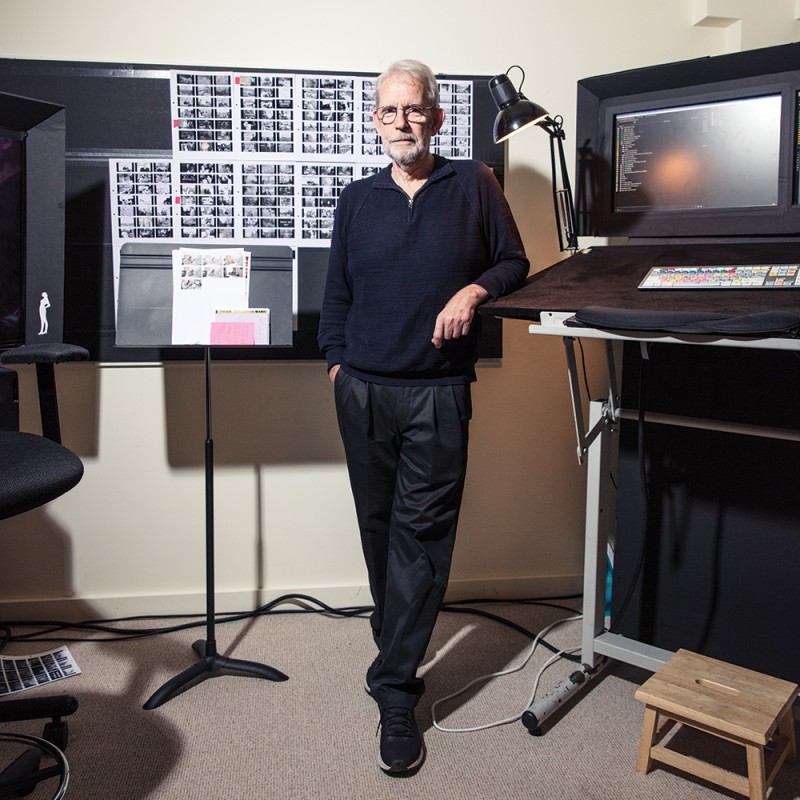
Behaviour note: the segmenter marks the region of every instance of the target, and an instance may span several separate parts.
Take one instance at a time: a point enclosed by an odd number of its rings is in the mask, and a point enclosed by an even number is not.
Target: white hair
[[[375,100],[377,106],[381,85],[388,77],[399,77],[422,84],[423,89],[423,102],[427,105],[437,108],[439,107],[439,86],[434,74],[428,66],[421,62],[411,59],[405,59],[394,62],[377,78]]]

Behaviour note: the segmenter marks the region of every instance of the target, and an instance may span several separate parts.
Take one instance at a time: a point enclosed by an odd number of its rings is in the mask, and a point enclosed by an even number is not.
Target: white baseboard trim
[[[83,597],[11,599],[0,599],[0,621],[11,622],[107,620],[143,616],[195,615],[203,618],[206,613],[206,599],[203,593],[144,595],[117,597]],[[445,601],[545,599],[579,595],[582,590],[582,576],[578,575],[540,576],[524,578],[460,579],[451,580]],[[368,606],[372,603],[368,587],[364,585],[320,586],[315,587],[226,591],[216,592],[214,605],[217,613],[250,612],[283,597],[298,596],[295,600],[286,600],[286,608],[291,603],[319,609],[314,602],[303,601],[301,597],[308,597],[335,609]]]

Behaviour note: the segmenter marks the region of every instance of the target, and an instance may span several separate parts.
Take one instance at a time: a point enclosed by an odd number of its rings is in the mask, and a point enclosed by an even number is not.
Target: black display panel
[[[778,205],[781,95],[767,96],[617,114],[614,123],[614,212],[634,212],[651,210],[730,209],[752,207],[773,207]]]
[[[579,80],[576,126],[577,154],[575,188],[579,234],[674,242],[702,239],[800,238],[800,207],[798,203],[798,93],[800,89],[800,44],[796,43],[746,52],[668,64]]]
[[[0,91],[0,348],[4,349],[22,344],[62,342],[64,277],[65,121],[63,107],[38,98]]]
[[[24,185],[22,180],[24,165],[24,141],[18,133],[0,128],[0,348],[5,348],[23,343],[24,336],[24,321],[23,317],[24,299]]]

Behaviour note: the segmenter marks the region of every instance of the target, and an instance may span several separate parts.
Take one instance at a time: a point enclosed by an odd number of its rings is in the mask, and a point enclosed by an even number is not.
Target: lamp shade
[[[522,81],[519,90],[514,87],[506,73],[492,78],[487,85],[498,110],[494,123],[493,138],[495,143],[500,143],[522,130],[535,125],[546,131],[550,138],[553,200],[560,250],[575,250],[578,246],[574,204],[564,152],[564,134],[561,116],[551,118],[545,109],[525,97],[521,92]],[[524,72],[520,66],[509,67],[522,70],[524,82]]]
[[[495,143],[500,143],[514,134],[532,125],[537,124],[548,117],[548,112],[537,104],[529,100],[515,89],[508,76],[504,74],[493,77],[489,83],[489,88],[493,99],[498,109],[498,113],[494,121],[493,138]]]

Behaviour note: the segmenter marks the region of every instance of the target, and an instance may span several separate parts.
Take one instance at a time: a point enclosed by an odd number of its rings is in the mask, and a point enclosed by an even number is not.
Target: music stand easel
[[[142,708],[150,710],[162,705],[181,689],[195,679],[223,669],[275,681],[285,681],[289,677],[275,668],[260,663],[225,657],[218,654],[215,637],[215,571],[214,534],[214,493],[213,488],[214,466],[212,434],[210,348],[207,344],[204,349],[205,399],[205,497],[206,527],[206,638],[195,642],[192,647],[199,657],[194,664],[166,682],[148,699]]]

